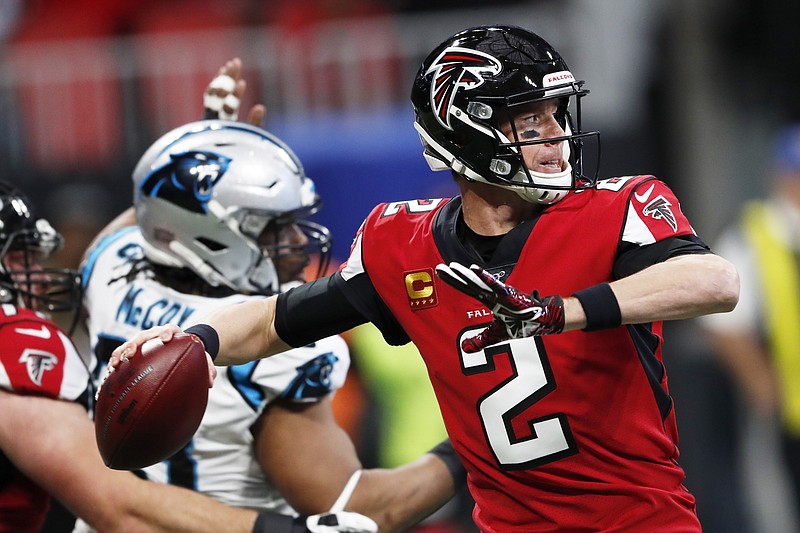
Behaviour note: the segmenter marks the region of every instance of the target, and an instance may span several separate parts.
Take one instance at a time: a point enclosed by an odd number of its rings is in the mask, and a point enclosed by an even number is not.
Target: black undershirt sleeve
[[[365,317],[353,306],[334,282],[334,277],[339,273],[335,273],[329,276],[312,281],[291,289],[278,295],[275,323],[276,331],[281,339],[292,347],[304,346],[323,338],[346,331],[367,321]]]
[[[362,273],[345,281],[339,272],[294,288],[278,296],[275,325],[279,337],[293,347],[303,346],[330,335],[341,333],[366,322],[372,322],[381,332],[387,343],[391,345],[402,345],[410,342],[407,334],[380,297],[366,274]]]
[[[624,243],[617,255],[613,269],[613,279],[621,279],[667,259],[681,255],[712,253],[708,245],[695,235],[686,235],[667,239],[648,245],[642,246],[631,243]]]

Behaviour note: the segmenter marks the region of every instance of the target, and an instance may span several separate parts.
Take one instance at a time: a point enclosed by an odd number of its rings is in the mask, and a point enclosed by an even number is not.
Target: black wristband
[[[587,320],[587,326],[582,330],[588,332],[613,328],[620,326],[622,322],[621,313],[617,299],[612,289],[608,283],[602,283],[573,293],[573,296],[578,299],[582,306]]]
[[[199,324],[188,327],[184,332],[187,333],[196,335],[202,342],[206,350],[212,358],[212,361],[216,359],[219,351],[219,338],[218,334],[214,328],[207,324]]]
[[[265,511],[259,513],[253,527],[253,533],[307,533],[306,520],[305,516],[294,517],[277,513],[275,512]]]
[[[428,452],[443,461],[450,472],[457,490],[464,486],[466,482],[467,472],[459,458],[455,452],[450,440],[446,439],[440,443]]]

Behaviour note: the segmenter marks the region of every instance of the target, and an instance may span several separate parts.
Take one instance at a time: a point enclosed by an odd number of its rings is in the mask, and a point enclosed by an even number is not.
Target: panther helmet
[[[583,147],[586,137],[594,137],[599,153],[599,133],[581,132],[580,121],[580,99],[590,92],[583,88],[584,81],[576,81],[565,62],[554,48],[535,33],[513,26],[486,26],[467,29],[449,38],[430,53],[419,69],[412,88],[411,99],[415,112],[415,125],[425,150],[424,154],[432,170],[451,169],[468,180],[484,182],[512,190],[531,203],[552,204],[562,199],[569,190],[592,187],[596,180],[596,172],[590,177],[583,176]],[[500,129],[500,124],[513,124],[514,111],[523,105],[555,98],[560,100],[556,117],[567,135],[558,138],[521,140],[514,128],[511,140]],[[565,166],[560,173],[535,172],[525,166],[521,151],[521,146],[562,140]],[[575,99],[574,119],[569,101]]]
[[[75,269],[43,268],[40,263],[63,245],[63,239],[45,219],[35,217],[30,203],[23,193],[8,183],[0,181],[0,303],[18,305],[44,312],[76,312],[80,307],[81,297],[79,275]],[[20,252],[18,257],[11,261],[11,255]]]
[[[307,177],[298,158],[281,140],[260,128],[237,122],[214,120],[204,120],[182,126],[161,137],[142,156],[133,173],[135,210],[138,224],[144,237],[144,253],[153,263],[179,268],[188,268],[213,287],[223,286],[245,294],[275,294],[286,280],[279,279],[276,261],[288,255],[301,254],[319,253],[318,274],[326,269],[330,258],[330,234],[327,228],[304,219],[318,210],[321,204],[312,180]],[[260,243],[261,235],[293,224],[303,232],[307,240],[303,246]]]

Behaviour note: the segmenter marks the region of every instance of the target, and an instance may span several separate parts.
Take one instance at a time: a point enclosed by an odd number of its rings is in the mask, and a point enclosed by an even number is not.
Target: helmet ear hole
[[[208,238],[203,237],[199,237],[195,239],[195,240],[207,249],[212,252],[219,252],[226,249],[228,247],[222,243]]]

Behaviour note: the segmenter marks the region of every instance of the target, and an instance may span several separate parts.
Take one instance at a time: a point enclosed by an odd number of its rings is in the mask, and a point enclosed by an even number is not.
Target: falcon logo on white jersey
[[[38,386],[42,387],[42,379],[45,372],[54,368],[58,361],[57,357],[51,353],[45,351],[33,349],[26,349],[22,354],[19,360],[20,363],[25,363],[27,372],[30,380]]]

